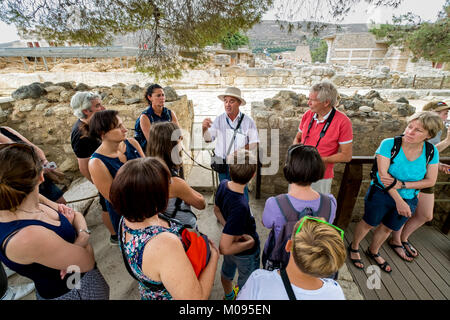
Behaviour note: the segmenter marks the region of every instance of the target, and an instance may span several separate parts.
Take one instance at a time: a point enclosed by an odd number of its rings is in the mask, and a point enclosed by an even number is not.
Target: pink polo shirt
[[[337,110],[332,120],[330,125],[323,138],[321,139],[317,148],[321,156],[330,156],[338,153],[339,145],[353,142],[353,137],[352,124],[349,118],[343,113]],[[309,110],[303,115],[299,126],[299,130],[302,134],[301,143],[307,145],[316,146],[321,131],[324,126],[327,119],[331,112],[326,115],[323,120],[319,121],[316,118],[314,113]],[[333,169],[334,165],[333,163],[327,163],[325,173],[323,179],[329,179],[334,177]],[[310,122],[313,117],[315,118],[311,127],[309,134],[308,133],[308,127]]]

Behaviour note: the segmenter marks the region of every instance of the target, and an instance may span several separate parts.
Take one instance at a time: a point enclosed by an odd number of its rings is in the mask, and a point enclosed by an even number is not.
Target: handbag
[[[227,173],[228,169],[228,165],[226,163],[226,158],[222,158],[215,155],[214,150],[211,159],[211,168],[215,171],[219,173]],[[243,119],[245,115],[242,112],[242,115],[235,129],[234,128],[234,133],[232,139],[228,148],[226,156],[228,156],[230,152],[236,137],[237,130],[239,129]]]

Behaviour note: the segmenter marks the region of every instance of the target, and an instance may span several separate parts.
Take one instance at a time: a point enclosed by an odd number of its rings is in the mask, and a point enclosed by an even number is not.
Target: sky
[[[446,0],[403,0],[401,5],[396,9],[385,7],[374,8],[363,1],[361,1],[359,5],[354,8],[342,22],[343,23],[370,23],[372,19],[376,23],[383,23],[390,22],[392,15],[399,15],[404,14],[410,11],[420,16],[422,20],[435,21],[437,14],[442,8]],[[0,21],[0,43],[8,42],[18,40],[20,39],[14,26],[5,24],[4,22]],[[264,15],[263,20],[268,20],[275,19],[273,9]],[[302,17],[300,17],[294,20],[302,20]],[[285,0],[274,0],[277,1],[287,1]]]

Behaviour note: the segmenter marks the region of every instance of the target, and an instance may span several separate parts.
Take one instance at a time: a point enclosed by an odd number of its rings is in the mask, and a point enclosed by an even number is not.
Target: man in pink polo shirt
[[[352,125],[350,119],[343,113],[333,107],[337,105],[338,99],[338,93],[336,88],[331,82],[321,82],[313,86],[309,94],[308,104],[310,108],[303,116],[300,123],[298,132],[292,144],[297,144],[301,143],[305,145],[315,146],[318,150],[326,167],[325,173],[323,179],[317,182],[312,184],[313,189],[319,192],[326,194],[331,193],[331,186],[334,175],[333,168],[335,163],[352,161],[352,144],[353,138]]]

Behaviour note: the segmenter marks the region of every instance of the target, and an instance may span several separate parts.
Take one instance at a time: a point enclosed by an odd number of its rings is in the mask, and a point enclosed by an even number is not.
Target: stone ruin
[[[103,103],[107,108],[117,110],[124,123],[125,127],[129,130],[128,137],[133,137],[135,121],[147,106],[145,98],[145,87],[133,85],[116,84],[110,87],[91,87],[83,83],[67,82],[54,83],[50,82],[41,83],[37,82],[19,88],[11,94],[14,101],[0,103],[0,125],[12,127],[39,147],[43,149],[49,159],[56,162],[59,168],[66,176],[69,183],[80,175],[76,158],[72,150],[70,140],[71,128],[77,119],[73,114],[70,102],[73,95],[78,91],[91,91],[99,93],[103,99]],[[165,87],[166,99],[166,106],[175,112],[182,129],[186,130],[185,137],[189,141],[194,116],[193,105],[192,101],[187,99],[187,95],[179,96],[172,87]],[[184,171],[188,174],[191,165],[187,165]]]

